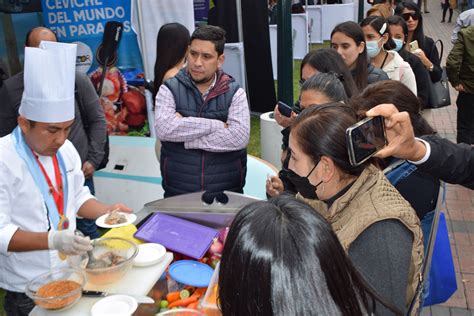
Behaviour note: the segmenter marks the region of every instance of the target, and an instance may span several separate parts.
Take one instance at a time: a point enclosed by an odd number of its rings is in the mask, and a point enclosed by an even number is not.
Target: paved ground
[[[422,315],[474,315],[474,191],[455,185],[447,185],[447,210],[448,227],[457,276],[458,289],[451,299],[443,304],[424,309]],[[452,23],[441,23],[442,12],[439,1],[427,0],[430,13],[423,14],[425,33],[434,39],[441,39],[444,44],[444,54],[442,64],[445,64],[446,57],[452,47],[450,40],[451,33],[454,27],[458,12],[454,12]],[[429,121],[442,136],[455,141],[456,129],[456,117],[457,111],[455,105],[441,109],[432,111]],[[455,104],[457,93],[452,88],[451,95],[452,103]]]

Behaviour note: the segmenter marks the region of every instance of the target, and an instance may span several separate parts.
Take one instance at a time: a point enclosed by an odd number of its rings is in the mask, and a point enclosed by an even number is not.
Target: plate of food
[[[96,225],[103,228],[113,228],[125,226],[133,223],[137,218],[135,214],[131,213],[127,213],[118,211],[119,210],[115,210],[111,212],[103,215],[96,219]]]

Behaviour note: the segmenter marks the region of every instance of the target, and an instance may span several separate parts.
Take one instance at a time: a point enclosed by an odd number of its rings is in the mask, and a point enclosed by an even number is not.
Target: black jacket
[[[433,176],[441,179],[446,182],[454,184],[459,184],[471,189],[474,189],[474,150],[471,145],[463,144],[456,144],[446,139],[440,138],[436,136],[427,136],[422,138],[427,141],[431,147],[431,154],[428,160],[424,163],[418,166],[419,169],[425,171]]]
[[[427,58],[432,62],[434,67],[433,71],[429,72],[432,82],[437,82],[441,80],[442,74],[442,69],[440,65],[440,58],[438,50],[433,39],[425,35],[423,47],[420,47],[424,52]]]
[[[405,50],[401,50],[399,53],[402,58],[409,63],[414,73],[416,81],[417,89],[417,95],[421,100],[423,104],[423,108],[428,105],[429,99],[430,87],[429,83],[430,77],[430,73],[424,66],[420,59],[411,53]]]

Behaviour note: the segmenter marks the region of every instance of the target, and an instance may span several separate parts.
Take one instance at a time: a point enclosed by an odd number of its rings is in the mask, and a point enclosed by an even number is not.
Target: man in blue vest
[[[218,192],[224,190],[243,192],[246,174],[246,147],[249,141],[250,125],[250,115],[245,91],[236,83],[232,77],[221,70],[224,60],[225,31],[219,27],[205,25],[196,29],[191,37],[187,62],[187,67],[182,69],[176,76],[166,81],[160,88],[156,97],[155,126],[157,136],[162,143],[160,165],[163,182],[164,196],[168,197],[186,193],[202,191]]]

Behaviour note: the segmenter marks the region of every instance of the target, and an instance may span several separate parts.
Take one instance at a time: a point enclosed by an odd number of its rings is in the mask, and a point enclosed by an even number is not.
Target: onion
[[[223,251],[224,246],[222,242],[221,242],[216,238],[215,238],[212,245],[210,246],[209,251],[210,255],[212,256],[217,255],[221,255]]]

